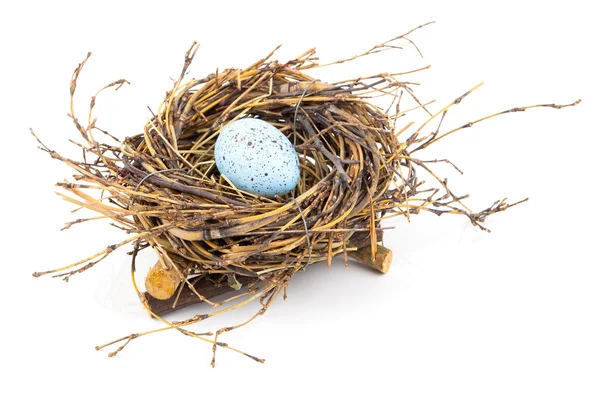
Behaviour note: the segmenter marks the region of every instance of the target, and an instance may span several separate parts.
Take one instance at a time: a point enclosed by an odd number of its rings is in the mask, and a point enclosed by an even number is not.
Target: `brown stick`
[[[375,260],[372,260],[371,247],[369,246],[364,247],[360,248],[355,251],[349,251],[348,255],[358,261],[370,267],[379,271],[384,274],[388,272],[391,265],[392,257],[392,251],[380,245],[377,245]]]
[[[201,302],[195,292],[186,284],[180,294],[178,299],[176,294],[167,300],[161,300],[154,297],[147,292],[144,295],[151,310],[156,314],[161,316],[188,306]],[[195,282],[190,280],[197,292],[207,299],[211,299],[217,296],[230,292],[237,292],[226,284],[216,284],[207,278],[203,278]],[[246,285],[252,280],[257,278],[237,276],[236,278],[241,285]],[[173,306],[177,298],[177,304],[174,308]]]
[[[173,296],[180,282],[180,277],[178,273],[171,269],[164,268],[159,260],[149,271],[146,277],[145,286],[148,294],[157,299],[166,300]]]
[[[370,238],[368,232],[356,232],[350,239],[350,243],[354,246],[359,248],[357,252],[351,251],[347,253],[360,262],[381,272],[385,273],[389,268],[391,261],[391,251],[378,245],[376,260],[372,262],[370,260]],[[177,301],[177,305],[172,307],[178,295],[176,294],[165,300],[157,299],[147,292],[144,293],[145,297],[150,308],[154,313],[161,316],[177,310],[197,303],[201,303],[197,295],[190,289],[188,285],[184,285]],[[216,284],[208,279],[203,278],[193,283],[198,293],[208,299],[216,297],[229,292],[235,291],[226,284]],[[251,281],[257,279],[252,277],[237,276],[236,278],[242,285],[246,285]],[[376,232],[378,241],[381,240],[383,232],[380,228]],[[356,257],[364,255],[369,258],[366,262]],[[357,255],[358,251],[362,252]]]
[[[352,245],[358,248],[366,247],[371,245],[371,238],[369,232],[355,232],[353,236],[351,236],[349,240]],[[383,229],[376,229],[377,241],[378,242],[382,241],[383,237]]]
[[[173,269],[165,268],[159,261],[150,269],[146,277],[145,286],[148,294],[157,299],[170,301],[172,306],[172,299],[180,283],[180,275]],[[358,248],[364,247],[371,244],[369,232],[356,232],[349,240],[352,245]],[[377,241],[381,241],[383,233],[381,229],[376,229]]]

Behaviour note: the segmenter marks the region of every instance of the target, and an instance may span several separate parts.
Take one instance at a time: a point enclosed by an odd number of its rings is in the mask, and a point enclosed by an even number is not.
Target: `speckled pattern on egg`
[[[277,195],[282,196],[295,188],[300,176],[300,170],[298,157],[292,144],[276,127],[259,119],[245,118],[236,121],[226,126],[219,135],[216,142],[214,155],[218,171],[223,174],[239,189],[259,195],[270,197]]]

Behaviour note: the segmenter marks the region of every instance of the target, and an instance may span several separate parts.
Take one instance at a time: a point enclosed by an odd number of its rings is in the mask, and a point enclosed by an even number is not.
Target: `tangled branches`
[[[166,324],[163,328],[128,336],[103,346],[124,342],[111,356],[139,336],[174,328],[183,334],[213,344],[213,366],[217,347],[237,350],[218,340],[220,336],[261,316],[279,295],[285,293],[290,277],[310,264],[343,255],[345,259],[366,245],[372,262],[376,262],[383,218],[401,215],[407,218],[422,211],[462,215],[484,231],[484,218],[515,205],[502,200],[477,213],[465,206],[466,195],[456,195],[430,165],[448,160],[420,160],[415,154],[456,131],[498,115],[538,107],[562,108],[568,105],[543,104],[507,110],[444,132],[441,125],[450,108],[470,94],[477,86],[432,115],[413,132],[410,123],[400,127],[396,124],[409,112],[400,110],[400,95],[407,94],[415,100],[417,108],[426,108],[415,96],[410,83],[399,79],[408,72],[377,75],[331,83],[322,82],[305,73],[318,65],[314,48],[283,64],[271,59],[273,53],[244,69],[229,69],[185,82],[185,76],[198,48],[195,43],[186,54],[183,69],[174,86],[140,133],[119,143],[107,132],[97,127],[92,113],[99,93],[107,88],[119,88],[128,81],[119,79],[100,90],[91,100],[87,124],[80,123],[74,112],[73,101],[80,74],[90,55],[75,69],[71,83],[71,119],[85,142],[79,145],[84,152],[83,162],[69,159],[41,144],[41,148],[76,171],[75,182],[61,182],[63,199],[110,219],[130,237],[72,265],[34,275],[52,274],[65,280],[92,267],[121,246],[132,244],[132,281],[146,311]],[[227,124],[242,118],[257,118],[273,124],[292,142],[299,157],[301,172],[299,183],[290,194],[268,198],[240,190],[218,173],[213,154],[216,139]],[[135,280],[135,260],[139,250],[152,248],[159,259],[145,285],[176,308],[183,295],[186,301],[203,302],[217,308],[212,313],[197,315],[182,321],[167,321],[153,306],[153,297],[140,291]],[[215,334],[192,332],[188,327],[256,300],[262,305],[256,314],[241,324],[217,330]],[[399,47],[401,41],[412,45],[406,34],[376,46],[360,55],[333,63],[341,63]],[[390,107],[386,111],[370,102],[373,96],[390,97]],[[238,290],[235,296],[218,301],[215,290]],[[427,187],[421,176],[428,176],[438,184]],[[67,228],[86,219],[68,223]],[[98,141],[103,135],[109,142]]]

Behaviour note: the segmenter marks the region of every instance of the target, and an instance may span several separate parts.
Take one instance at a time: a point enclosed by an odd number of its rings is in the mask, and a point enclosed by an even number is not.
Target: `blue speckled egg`
[[[237,188],[255,194],[268,197],[277,195],[282,196],[295,188],[300,176],[300,169],[298,157],[292,144],[276,127],[260,119],[244,118],[229,124],[222,130],[217,139],[214,154],[216,164],[220,173],[225,175]]]

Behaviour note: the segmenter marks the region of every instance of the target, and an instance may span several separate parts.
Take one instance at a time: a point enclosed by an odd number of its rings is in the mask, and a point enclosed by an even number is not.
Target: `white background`
[[[1,402],[116,402],[138,399],[142,402],[210,402],[600,403],[600,279],[598,257],[598,103],[597,20],[585,1],[552,2],[370,1],[353,4],[317,2],[195,2],[10,2],[4,5],[0,19],[2,58],[0,69],[3,150],[2,155],[2,313]],[[457,193],[471,193],[470,206],[478,210],[497,199],[530,197],[530,202],[489,219],[492,234],[481,233],[462,218],[421,214],[410,222],[394,220],[385,240],[396,256],[389,274],[382,276],[354,264],[346,270],[340,260],[330,269],[318,264],[293,278],[287,302],[276,302],[261,319],[224,337],[229,344],[267,360],[262,366],[238,354],[220,350],[215,370],[210,367],[210,345],[171,332],[137,339],[113,360],[93,347],[113,339],[159,326],[144,313],[130,285],[127,250],[118,251],[101,265],[65,283],[52,278],[33,279],[30,273],[71,263],[123,238],[122,233],[102,222],[59,231],[64,222],[83,216],[54,194],[54,184],[73,173],[40,151],[27,129],[31,126],[50,147],[77,158],[67,139],[78,137],[67,116],[69,76],[88,51],[94,52],[80,79],[77,109],[83,118],[92,92],[121,76],[133,83],[117,92],[106,92],[97,102],[98,125],[121,137],[136,134],[169,88],[193,39],[202,44],[190,75],[200,78],[220,67],[243,67],[266,55],[276,44],[285,44],[276,57],[284,61],[315,45],[323,61],[350,56],[432,19],[437,23],[412,35],[425,55],[423,61],[412,49],[312,74],[337,80],[382,71],[400,71],[432,63],[431,71],[414,76],[422,101],[436,99],[439,108],[484,79],[486,84],[452,111],[446,128],[507,108],[545,102],[568,103],[582,97],[580,106],[559,111],[543,109],[503,116],[458,133],[436,144],[429,155],[453,160],[466,175],[448,173]],[[258,308],[248,307],[204,323],[203,331],[240,322]],[[420,121],[425,116],[417,113],[406,119]]]

